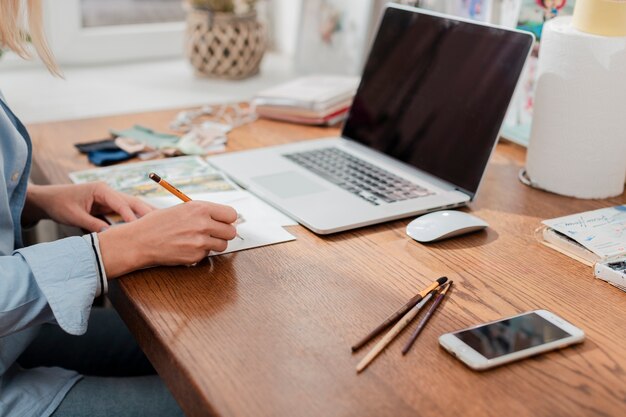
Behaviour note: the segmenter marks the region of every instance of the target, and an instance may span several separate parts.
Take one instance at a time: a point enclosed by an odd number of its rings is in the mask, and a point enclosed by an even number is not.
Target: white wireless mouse
[[[489,226],[484,220],[464,212],[453,210],[444,210],[430,213],[421,216],[412,221],[407,225],[406,232],[413,239],[420,242],[431,242],[481,230]]]

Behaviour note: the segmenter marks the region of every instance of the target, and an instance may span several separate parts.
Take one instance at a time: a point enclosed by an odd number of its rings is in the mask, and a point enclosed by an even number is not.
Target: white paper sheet
[[[189,194],[191,200],[207,201],[232,206],[244,219],[243,223],[237,225],[237,231],[239,236],[229,242],[227,250],[220,253],[212,253],[208,256],[212,256],[294,240],[296,238],[285,230],[282,226],[296,225],[296,222],[259,199],[245,190],[198,194]],[[145,199],[151,204],[160,208],[164,208],[183,203],[178,198],[171,196]]]
[[[214,256],[243,250],[295,240],[296,238],[279,225],[270,223],[246,222],[237,226],[238,237],[228,242],[228,246],[225,252],[211,252],[208,256]]]

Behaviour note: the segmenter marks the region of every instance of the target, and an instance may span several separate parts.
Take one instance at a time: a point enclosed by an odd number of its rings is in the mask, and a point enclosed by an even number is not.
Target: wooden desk
[[[404,232],[408,219],[325,237],[316,236],[299,225],[289,228],[298,241],[218,257],[198,267],[156,268],[131,274],[111,285],[110,297],[188,416],[576,416],[623,416],[626,411],[626,294],[593,277],[592,269],[539,244],[532,234],[542,219],[626,202],[626,195],[604,201],[576,200],[534,190],[520,184],[516,177],[525,157],[524,148],[502,142],[492,158],[487,175],[471,211],[491,224],[488,231],[426,246],[408,239]],[[586,343],[483,373],[472,372],[438,346],[437,337],[444,332],[537,308],[547,308],[586,330]],[[165,130],[175,111],[159,112],[29,126],[35,146],[35,181],[67,184],[67,172],[88,167],[87,160],[73,149],[71,143],[104,137],[108,128],[123,128],[137,123]],[[349,347],[423,286],[443,274],[455,281],[451,295],[429,324],[409,354],[403,358],[399,351],[408,334],[404,333],[360,376],[354,367],[365,352],[352,355]],[[331,134],[336,131],[260,121],[232,131],[228,150],[250,148]]]

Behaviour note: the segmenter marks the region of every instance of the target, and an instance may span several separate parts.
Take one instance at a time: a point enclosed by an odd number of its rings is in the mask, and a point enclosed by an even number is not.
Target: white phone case
[[[594,264],[594,272],[596,277],[602,279],[623,290],[626,291],[626,257],[622,258]]]
[[[582,342],[585,337],[584,332],[570,323],[550,312],[545,310],[536,310],[513,316],[503,318],[442,335],[439,339],[440,345],[450,353],[471,368],[475,370],[484,370],[488,369],[524,358],[548,351],[565,347],[573,344]],[[567,337],[526,349],[501,356],[491,359],[487,358],[472,348],[454,334],[464,331],[477,328],[494,323],[524,315],[535,313],[563,330],[572,336]]]

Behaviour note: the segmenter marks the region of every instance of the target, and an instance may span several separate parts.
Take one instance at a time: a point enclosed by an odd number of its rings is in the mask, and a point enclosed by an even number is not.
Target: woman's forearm
[[[24,208],[22,212],[21,223],[24,227],[30,226],[43,219],[50,218],[42,208],[38,200],[38,194],[42,186],[31,184],[29,184],[27,190],[27,194]]]

